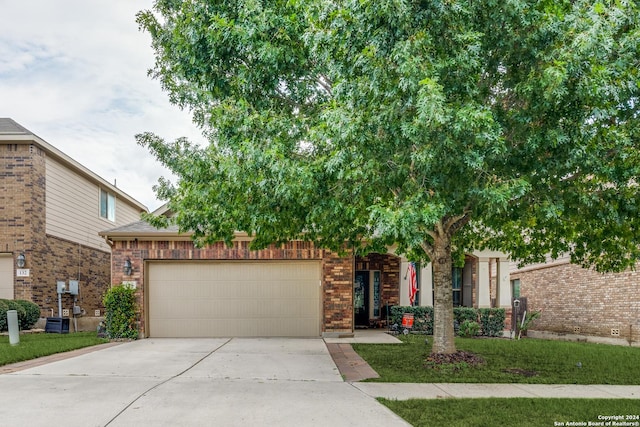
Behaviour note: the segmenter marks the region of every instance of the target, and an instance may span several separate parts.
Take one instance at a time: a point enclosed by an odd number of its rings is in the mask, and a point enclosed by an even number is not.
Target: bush
[[[505,314],[505,309],[501,308],[485,308],[477,309],[469,307],[454,307],[454,324],[458,333],[465,322],[473,322],[479,325],[479,334],[485,336],[502,336],[504,328]],[[433,326],[434,312],[432,307],[392,306],[389,320],[391,325],[397,324],[400,329],[401,327],[403,313],[414,314],[414,326],[411,330],[415,332],[420,332],[429,335],[433,334]]]
[[[412,331],[419,332],[429,335],[433,334],[433,307],[409,306],[392,306],[390,312],[389,324],[392,325],[397,324],[399,329],[401,328],[402,322],[402,318],[405,313],[414,315],[414,323]]]
[[[460,325],[458,333],[459,336],[468,338],[473,337],[478,335],[480,331],[480,326],[477,322],[470,320],[464,320]]]
[[[121,338],[134,339],[138,339],[137,318],[137,306],[135,293],[135,289],[122,285],[110,288],[104,295],[103,302],[106,310],[105,319],[107,335],[111,338],[119,339]]]
[[[24,300],[15,300],[16,303],[23,307],[25,311],[25,315],[24,322],[20,321],[20,328],[24,330],[31,329],[36,323],[40,317],[40,307],[36,304],[30,301]]]
[[[15,300],[5,300],[6,305],[8,306],[8,310],[16,310],[18,319],[19,328],[22,330],[26,329],[22,326],[26,323],[26,309]],[[4,315],[6,321],[6,312]]]
[[[454,318],[461,326],[465,322],[474,322],[478,323],[478,310],[474,308],[470,307],[454,307]]]
[[[6,305],[6,300],[0,299],[0,332],[6,331],[8,330],[7,317],[7,312],[9,309],[7,303]]]
[[[479,309],[480,322],[482,329],[482,335],[487,336],[494,336],[498,337],[503,335],[506,313],[504,308],[483,308]]]

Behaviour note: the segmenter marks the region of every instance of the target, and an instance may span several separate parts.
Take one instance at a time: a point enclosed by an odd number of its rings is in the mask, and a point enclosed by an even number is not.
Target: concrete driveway
[[[63,426],[241,426],[253,425],[276,426],[357,426],[361,425],[408,426],[408,424],[372,398],[343,381],[322,339],[149,339],[131,342],[72,358],[13,373],[0,375],[0,419],[3,425]]]

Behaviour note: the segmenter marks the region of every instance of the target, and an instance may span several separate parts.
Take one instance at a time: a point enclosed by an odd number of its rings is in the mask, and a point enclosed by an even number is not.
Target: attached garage
[[[208,261],[189,260],[185,261],[147,261],[146,294],[147,332],[150,337],[302,337],[321,336],[321,264],[320,260]]]

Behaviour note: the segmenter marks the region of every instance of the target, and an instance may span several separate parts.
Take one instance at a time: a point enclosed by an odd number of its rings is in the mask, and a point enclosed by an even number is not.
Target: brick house
[[[556,260],[549,259],[546,263],[527,265],[519,269],[514,263],[511,270],[511,280],[516,296],[526,297],[528,310],[542,310],[542,313],[531,328],[530,336],[540,336],[561,337],[567,339],[640,345],[640,297],[639,288],[640,280],[639,263],[634,271],[630,269],[620,273],[608,273],[604,274],[572,264],[567,255]]]
[[[97,234],[101,230],[135,221],[146,208],[141,204],[11,119],[0,117],[0,298],[29,300],[40,306],[42,317],[59,316],[57,282],[75,280],[79,282],[77,295],[62,293],[63,317],[72,317],[76,305],[78,329],[92,326],[103,313],[102,296],[111,282],[111,247]]]
[[[188,233],[179,234],[176,227],[158,230],[142,220],[134,223],[101,232],[112,248],[112,284],[125,283],[137,289],[140,306],[140,334],[145,337],[278,336],[338,336],[352,333],[355,328],[374,325],[385,316],[385,307],[400,304],[408,305],[407,260],[390,253],[369,255],[364,257],[342,256],[308,242],[294,241],[260,250],[249,250],[250,238],[239,232],[230,247],[220,243],[201,248],[195,247]],[[511,300],[507,260],[504,254],[488,252],[468,256],[467,265],[459,272],[458,305],[489,307],[493,303],[508,308]],[[422,294],[417,301],[423,305],[432,305],[431,286],[431,269],[429,265],[420,270]],[[161,208],[155,214],[169,214]],[[492,284],[491,264],[494,279]]]
[[[510,262],[506,254],[498,251],[484,250],[466,254],[464,266],[453,268],[453,298],[454,306],[482,308],[502,308],[506,310],[508,320],[511,312],[512,290],[510,282]],[[426,306],[433,306],[433,291],[432,268],[430,263],[419,269],[420,284],[417,305]],[[405,273],[402,277],[400,289],[400,305],[409,305],[408,289],[409,285]],[[408,262],[403,260],[402,271],[406,273]]]

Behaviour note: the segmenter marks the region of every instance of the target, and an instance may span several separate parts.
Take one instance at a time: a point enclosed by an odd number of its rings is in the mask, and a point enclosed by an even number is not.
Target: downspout
[[[109,288],[112,288],[113,276],[114,273],[113,268],[113,251],[114,241],[110,240],[105,234],[104,239],[107,245],[111,248],[110,255],[110,279]]]

